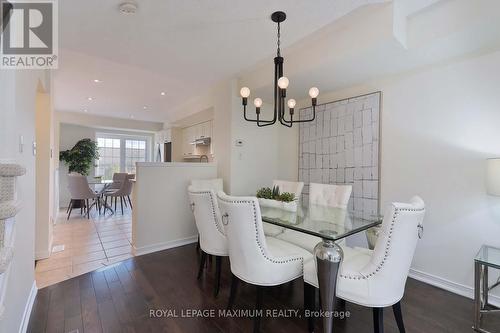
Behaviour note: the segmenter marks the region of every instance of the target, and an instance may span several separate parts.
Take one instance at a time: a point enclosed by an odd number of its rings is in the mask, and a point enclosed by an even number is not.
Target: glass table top
[[[475,261],[479,262],[485,265],[493,267],[500,269],[500,248],[493,247],[491,246],[483,245],[476,256]]]
[[[355,217],[353,212],[349,212],[345,209],[316,205],[305,205],[297,202],[297,210],[274,207],[270,207],[260,204],[262,219],[264,222],[301,232],[323,238],[323,239],[335,241],[381,224],[382,220],[382,216],[375,215],[368,218],[363,218]]]

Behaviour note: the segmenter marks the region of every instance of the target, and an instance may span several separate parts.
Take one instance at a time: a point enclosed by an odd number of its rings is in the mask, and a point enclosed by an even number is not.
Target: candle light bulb
[[[242,87],[240,91],[240,93],[241,97],[246,98],[248,98],[250,95],[250,89],[247,87]]]
[[[278,80],[278,84],[279,88],[283,89],[287,89],[287,88],[289,84],[289,80],[288,78],[283,76],[284,77],[279,78]]]
[[[312,98],[316,98],[319,94],[319,89],[317,87],[313,87],[311,88],[310,88],[309,92],[309,96]]]
[[[262,103],[262,99],[258,98],[256,98],[255,97],[254,102],[255,107],[259,108],[261,107],[263,102]]]
[[[293,99],[289,99],[287,103],[289,108],[293,109],[296,105],[296,101]]]

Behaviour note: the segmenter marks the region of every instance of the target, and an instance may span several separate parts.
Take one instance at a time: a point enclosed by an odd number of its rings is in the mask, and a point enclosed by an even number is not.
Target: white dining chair
[[[223,191],[223,179],[221,178],[218,178],[214,179],[199,179],[191,180],[191,185],[193,189],[212,190],[216,193],[220,192],[218,191]],[[200,244],[199,235],[196,249],[200,251]]]
[[[264,237],[260,207],[256,197],[240,197],[228,196],[219,191],[218,198],[222,220],[227,237],[231,271],[233,275],[230,296],[227,309],[231,309],[236,295],[239,280],[257,286],[257,298],[256,307],[259,311],[262,307],[263,287],[280,285],[286,283],[302,276],[304,263],[312,260],[312,254],[299,247],[272,237]],[[256,315],[254,323],[254,331],[259,331],[260,317]]]
[[[280,193],[288,192],[294,194],[296,200],[299,200],[301,196],[303,190],[304,184],[303,182],[296,182],[280,180],[273,180],[273,187],[279,187]]]
[[[352,185],[337,185],[310,183],[309,204],[309,212],[310,218],[316,218],[321,212],[321,207],[335,208],[339,208],[339,217],[341,212],[346,212],[348,203],[352,189]],[[287,230],[275,237],[301,247],[312,253],[314,252],[314,247],[323,240],[318,237],[302,233],[292,230]],[[345,241],[341,241],[339,245],[343,246]],[[339,218],[334,220],[340,220]]]
[[[191,208],[195,217],[196,224],[199,234],[200,249],[202,252],[197,278],[200,279],[204,269],[207,255],[212,255],[216,257],[216,281],[214,291],[214,296],[218,296],[220,285],[221,267],[222,257],[228,257],[228,253],[227,240],[225,235],[215,191],[212,189],[198,189],[191,185],[188,188],[188,192]]]
[[[336,289],[337,298],[366,307],[373,307],[374,333],[383,333],[383,307],[392,306],[400,333],[405,331],[400,302],[404,294],[406,281],[418,239],[422,236],[425,205],[422,199],[416,196],[411,199],[409,203],[392,203],[386,210],[379,237],[374,250],[344,248],[344,259],[340,266]],[[318,282],[316,266],[316,260],[305,264],[304,272],[305,292],[306,298],[305,303],[310,309],[315,303],[315,292],[313,287],[318,288]],[[345,256],[345,250],[349,251],[349,255]]]

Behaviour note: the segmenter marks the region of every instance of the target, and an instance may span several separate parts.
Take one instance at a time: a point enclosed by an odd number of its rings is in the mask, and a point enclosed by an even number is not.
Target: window
[[[125,142],[125,172],[130,173],[135,173],[135,162],[142,162],[146,161],[146,140],[128,140],[128,138]]]
[[[120,139],[106,138],[102,137],[98,137],[97,140],[99,152],[99,159],[97,162],[97,167],[95,168],[95,172],[96,176],[101,176],[105,179],[112,179],[113,174],[116,172],[120,172],[121,156],[121,144]]]
[[[105,179],[112,179],[114,173],[119,172],[136,173],[136,162],[143,162],[148,161],[150,154],[148,150],[150,145],[150,139],[147,137],[140,137],[102,133],[97,133],[97,140],[100,157],[96,163],[95,174],[97,176],[101,176]]]

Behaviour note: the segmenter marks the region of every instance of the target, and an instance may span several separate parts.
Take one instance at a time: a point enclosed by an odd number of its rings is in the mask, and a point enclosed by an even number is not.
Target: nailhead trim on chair
[[[225,235],[225,234],[222,228],[217,221],[217,217],[215,209],[215,205],[212,193],[211,191],[191,191],[189,192],[193,195],[199,195],[201,196],[209,194],[208,195],[210,199],[213,217],[213,221],[218,231],[223,235]]]
[[[301,257],[290,259],[282,260],[278,260],[268,257],[265,252],[259,239],[258,234],[258,232],[256,210],[255,202],[253,201],[239,200],[235,201],[225,200],[219,197],[219,199],[223,201],[228,203],[241,204],[252,204],[253,208],[254,219],[255,235],[257,243],[261,252],[265,259],[271,262],[279,264],[284,264],[289,262],[298,261],[300,260],[302,267],[302,271],[303,269],[303,258]],[[229,220],[229,215],[228,218]]]
[[[394,214],[392,220],[389,230],[388,241],[386,246],[384,258],[382,260],[377,266],[374,271],[366,275],[361,276],[359,275],[348,275],[338,274],[341,278],[358,280],[367,279],[374,276],[381,270],[385,263],[388,256],[391,244],[391,238],[395,223],[398,215],[400,211],[416,212],[420,212],[425,210],[425,208],[414,209],[412,208],[395,208]]]

